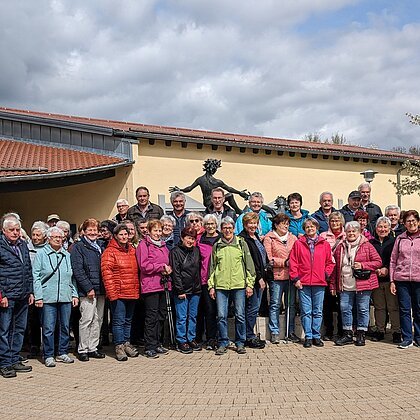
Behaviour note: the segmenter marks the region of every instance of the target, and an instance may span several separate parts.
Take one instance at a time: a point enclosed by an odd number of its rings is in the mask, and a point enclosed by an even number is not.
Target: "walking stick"
[[[286,336],[284,341],[286,345],[289,341],[289,325],[290,311],[290,307],[291,287],[291,281],[289,276],[288,283],[287,303],[286,318]]]
[[[175,334],[173,321],[173,317],[172,308],[169,290],[168,284],[169,280],[169,276],[163,275],[165,276],[162,276],[161,282],[164,287],[165,295],[166,299],[168,320],[169,326],[170,339],[170,343],[174,348],[175,346]]]

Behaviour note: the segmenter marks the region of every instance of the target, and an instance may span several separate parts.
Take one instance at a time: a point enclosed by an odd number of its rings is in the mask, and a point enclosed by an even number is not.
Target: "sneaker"
[[[293,342],[294,343],[300,343],[301,339],[300,341],[300,338],[293,332],[289,334],[288,339],[288,340]]]
[[[279,344],[280,342],[280,334],[271,334],[271,343],[274,344]]]
[[[126,353],[124,344],[120,344],[115,346],[115,353],[117,361],[123,362],[128,360],[128,357]]]
[[[29,359],[28,358],[28,357],[20,355],[19,356],[19,362],[23,363],[27,363]]]
[[[129,357],[138,357],[139,353],[138,351],[131,343],[127,342],[122,346],[124,346],[124,350],[126,355]]]
[[[12,365],[12,368],[18,373],[27,373],[32,371],[32,366],[26,365],[25,365],[21,362],[15,363],[17,364]]]
[[[68,356],[70,355],[67,354],[64,354],[57,356],[56,359],[57,362],[61,362],[67,364],[69,364],[74,363],[74,359]]]
[[[305,339],[303,345],[304,348],[308,348],[312,347],[312,339],[306,338]]]
[[[10,378],[15,377],[17,376],[16,372],[12,366],[8,366],[6,367],[1,367],[0,370],[0,375],[4,377],[5,378]]]
[[[218,356],[225,354],[227,352],[227,348],[224,346],[219,346],[216,351],[215,354],[216,355],[220,355]]]
[[[206,346],[206,350],[213,351],[211,350],[215,351],[217,348],[217,343],[215,339],[211,339],[207,342]]]
[[[193,350],[189,345],[188,343],[179,343],[177,348],[179,352],[180,352],[184,354],[190,354],[194,351]]]
[[[348,345],[349,344],[353,344],[353,332],[349,330],[350,331],[345,331],[343,332],[343,336],[339,338],[335,341],[335,345],[340,346]]]
[[[46,358],[44,363],[46,367],[55,367],[56,365],[55,361],[53,357],[48,357]]]
[[[324,341],[334,341],[334,335],[332,334],[328,334],[328,333],[324,335],[323,338]]]
[[[420,347],[420,340],[415,340],[413,344],[415,345],[413,346]]]
[[[162,346],[158,346],[156,349],[156,352],[159,354],[168,354],[169,352],[170,351],[166,348]]]
[[[313,345],[317,347],[323,347],[324,345],[323,341],[319,338],[313,338],[312,341]]]
[[[392,339],[393,343],[398,344],[402,342],[402,337],[401,333],[397,332],[394,332],[392,336],[393,337]]]
[[[238,345],[236,348],[237,355],[238,354],[246,354],[246,349],[244,345]]]
[[[263,343],[256,337],[253,338],[245,341],[245,346],[248,347],[256,349],[262,349],[265,347],[265,343]]]
[[[188,344],[193,351],[200,351],[202,350],[202,346],[199,344],[194,340],[190,342],[188,342]]]
[[[378,342],[384,340],[385,336],[385,334],[383,332],[377,331],[370,336],[371,337],[371,341]],[[401,341],[401,340],[397,342],[400,343]]]
[[[90,360],[89,357],[88,353],[78,353],[78,357],[79,361],[84,362],[86,362]]]
[[[406,349],[413,346],[413,342],[410,340],[405,340],[401,342],[398,346],[399,349]]]
[[[151,358],[154,359],[159,358],[159,357],[158,353],[154,350],[146,350],[145,353],[144,353],[147,358]]]

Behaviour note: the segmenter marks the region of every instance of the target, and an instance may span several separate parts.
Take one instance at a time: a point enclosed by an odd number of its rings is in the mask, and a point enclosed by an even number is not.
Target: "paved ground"
[[[374,343],[370,342],[363,348],[348,346],[339,348],[328,342],[324,348],[304,349],[298,344],[269,345],[263,350],[250,350],[242,357],[231,351],[220,358],[207,351],[186,355],[175,352],[153,361],[142,357],[121,363],[110,357],[85,363],[77,362],[72,365],[60,365],[52,369],[45,368],[39,361],[32,361],[34,372],[11,379],[0,378],[0,418],[44,418],[90,418],[94,419],[117,418],[216,418],[266,419],[283,418],[387,418],[391,419],[420,418],[420,347],[401,351],[388,342]]]

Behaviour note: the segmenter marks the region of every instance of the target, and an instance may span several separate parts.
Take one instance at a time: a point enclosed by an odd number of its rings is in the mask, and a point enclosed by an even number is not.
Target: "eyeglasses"
[[[222,228],[223,230],[227,230],[232,231],[234,228],[230,226],[223,226]]]
[[[50,239],[61,240],[63,240],[63,237],[61,236],[51,236]]]
[[[198,219],[192,219],[191,218],[190,223],[198,223],[201,221]]]
[[[414,224],[414,223],[418,223],[419,222],[415,219],[409,219],[411,220],[406,220],[405,223]]]
[[[213,222],[209,222],[204,225],[206,226],[214,226],[217,224]]]

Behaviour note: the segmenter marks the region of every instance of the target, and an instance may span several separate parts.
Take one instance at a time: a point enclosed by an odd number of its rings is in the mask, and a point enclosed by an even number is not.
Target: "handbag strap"
[[[41,285],[44,285],[47,281],[51,279],[52,277],[57,271],[61,264],[64,259],[64,255],[63,254],[61,259],[57,264],[57,265],[52,272],[43,279],[41,281]]]

